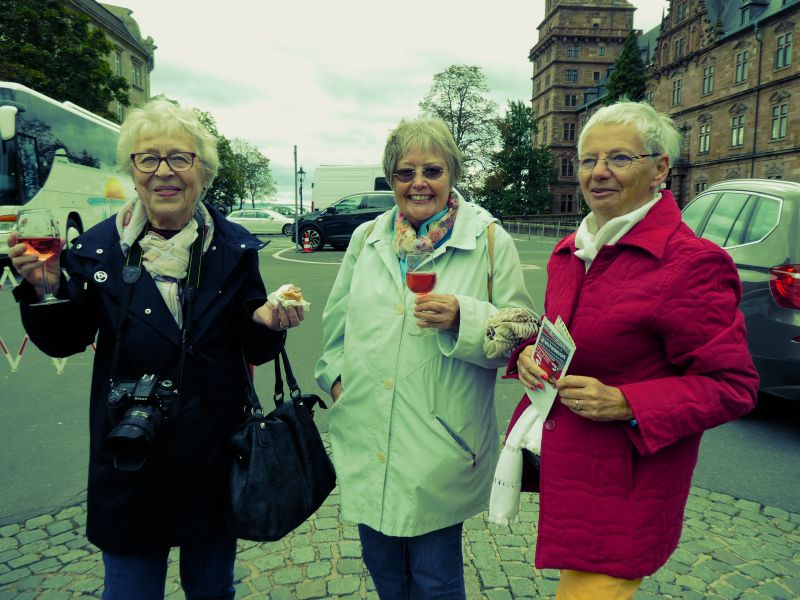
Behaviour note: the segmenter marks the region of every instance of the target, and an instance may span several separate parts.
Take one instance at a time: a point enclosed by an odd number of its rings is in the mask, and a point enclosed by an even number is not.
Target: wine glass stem
[[[43,300],[48,300],[53,298],[52,290],[47,276],[46,261],[42,261],[41,266],[43,280],[45,292]]]

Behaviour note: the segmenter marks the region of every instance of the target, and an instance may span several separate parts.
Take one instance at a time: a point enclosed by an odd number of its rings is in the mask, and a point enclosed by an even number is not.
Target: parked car
[[[252,233],[257,235],[264,234],[274,234],[281,233],[287,236],[291,235],[293,224],[293,220],[272,210],[266,209],[244,209],[232,211],[227,217],[228,220],[243,226]]]
[[[731,255],[737,267],[743,287],[743,295],[740,307],[745,317],[750,350],[761,378],[760,389],[762,393],[790,400],[800,400],[800,183],[777,180],[744,179],[727,181],[710,186],[683,209],[683,221],[699,235],[720,245]]]
[[[345,249],[348,245],[353,232],[361,223],[372,220],[387,210],[395,206],[394,195],[392,191],[371,191],[348,195],[338,200],[328,207],[322,210],[304,214],[298,218],[299,243],[303,243],[304,235],[308,233],[312,252],[321,249],[325,244],[329,244],[336,249]]]

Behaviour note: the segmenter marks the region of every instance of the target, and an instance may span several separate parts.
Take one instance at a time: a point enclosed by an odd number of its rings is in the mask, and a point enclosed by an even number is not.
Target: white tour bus
[[[0,82],[0,264],[7,259],[7,234],[14,229],[18,210],[23,207],[51,209],[58,223],[61,235],[70,241],[80,233],[116,212],[135,192],[130,176],[116,169],[116,147],[119,135],[117,125],[70,102],[59,102],[24,86],[14,83]]]

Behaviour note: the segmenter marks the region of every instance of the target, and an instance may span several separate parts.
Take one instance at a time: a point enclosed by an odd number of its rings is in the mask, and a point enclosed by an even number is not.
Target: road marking
[[[535,270],[542,269],[542,267],[537,265],[529,264],[521,264],[522,269],[525,270]]]
[[[327,265],[333,265],[340,266],[342,262],[322,262],[318,261],[302,260],[287,258],[282,256],[283,253],[290,250],[295,251],[295,247],[290,247],[273,253],[273,257],[277,259],[286,261],[306,264]]]

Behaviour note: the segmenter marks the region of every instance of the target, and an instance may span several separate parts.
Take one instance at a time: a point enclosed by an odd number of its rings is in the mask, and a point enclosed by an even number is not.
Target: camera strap
[[[184,293],[183,322],[181,330],[181,350],[176,385],[177,390],[181,390],[186,351],[188,344],[192,321],[191,317],[195,292],[199,284],[200,274],[206,230],[202,217],[198,211],[195,215],[198,234],[192,245],[190,254],[188,274],[184,286]],[[117,328],[115,344],[109,378],[111,382],[115,382],[123,338],[123,327],[126,322],[133,288],[140,278],[142,269],[142,249],[139,242],[147,232],[147,227],[144,228],[130,248],[122,273],[125,286],[119,320]]]

